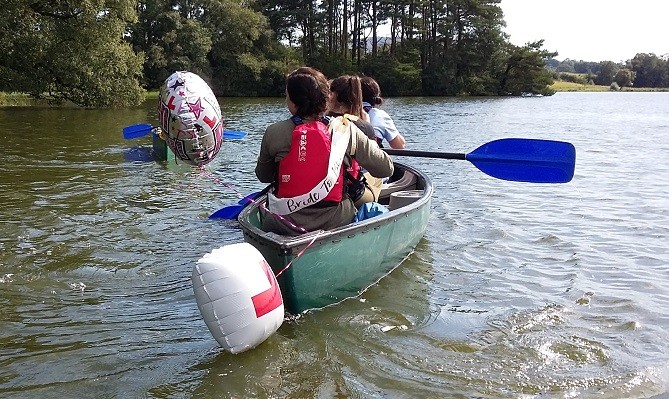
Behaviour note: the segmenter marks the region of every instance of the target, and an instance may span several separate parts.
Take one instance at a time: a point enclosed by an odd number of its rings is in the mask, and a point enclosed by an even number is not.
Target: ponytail
[[[363,118],[362,98],[361,81],[358,76],[351,76],[349,82],[351,90],[351,109],[350,114]]]
[[[337,103],[338,102],[345,105],[348,109],[348,113],[359,117],[363,117],[363,111],[362,104],[363,100],[362,93],[362,86],[360,77],[352,75],[344,75],[332,80],[330,87],[331,91],[336,94]]]
[[[384,100],[381,96],[381,92],[380,87],[376,81],[372,77],[368,76],[364,76],[361,78],[362,92],[362,99],[366,102],[373,106],[379,105],[383,104]]]

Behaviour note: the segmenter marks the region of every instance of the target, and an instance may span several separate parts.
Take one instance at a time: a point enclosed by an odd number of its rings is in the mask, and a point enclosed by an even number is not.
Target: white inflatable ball
[[[167,78],[160,91],[159,100],[159,117],[162,130],[162,136],[165,140],[177,159],[196,166],[202,166],[213,160],[220,150],[223,138],[223,124],[221,110],[217,100],[211,89],[201,77],[193,73],[185,71],[177,71]]]
[[[263,342],[281,326],[284,318],[284,306],[280,290],[275,275],[260,252],[247,242],[223,246],[201,257],[193,268],[192,281],[196,302],[206,324],[215,339],[224,350],[234,354],[253,348]]]

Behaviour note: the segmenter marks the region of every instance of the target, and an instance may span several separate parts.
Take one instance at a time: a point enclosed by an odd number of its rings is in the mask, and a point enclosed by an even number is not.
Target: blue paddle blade
[[[466,159],[483,172],[491,176],[506,180],[539,183],[565,183],[572,180],[575,167],[575,149],[572,143],[557,141],[533,139],[505,138],[486,143],[466,155]]]
[[[231,140],[238,139],[243,139],[247,134],[248,133],[241,131],[225,130],[224,129],[223,134],[224,139],[233,139]]]
[[[222,208],[213,213],[208,217],[211,219],[222,219],[235,220],[239,215],[246,205],[249,202],[261,195],[261,192],[255,192],[250,194],[239,200],[237,205],[233,205]]]
[[[261,191],[260,191],[249,194],[237,202],[239,203],[237,204],[245,205],[249,202],[256,199],[261,193]]]
[[[152,131],[154,127],[149,124],[137,124],[135,125],[127,126],[123,128],[123,135],[124,139],[134,139],[142,137],[148,135]]]
[[[227,206],[218,210],[210,215],[208,219],[222,219],[235,220],[239,215],[244,208],[244,205],[230,205],[232,206]]]
[[[154,160],[152,152],[152,148],[148,147],[133,147],[128,149],[123,152],[124,159],[127,161],[136,161],[149,162]]]

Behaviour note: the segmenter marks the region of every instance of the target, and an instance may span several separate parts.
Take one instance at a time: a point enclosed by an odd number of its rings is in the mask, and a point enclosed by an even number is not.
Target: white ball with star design
[[[196,74],[186,71],[177,71],[167,78],[161,89],[159,99],[159,113],[160,123],[165,140],[177,159],[196,166],[202,166],[212,161],[220,150],[223,138],[223,124],[220,106],[212,90],[202,78]]]

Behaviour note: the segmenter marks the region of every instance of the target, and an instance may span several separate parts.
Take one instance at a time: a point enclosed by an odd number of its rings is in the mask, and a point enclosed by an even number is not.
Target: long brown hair
[[[348,107],[348,113],[363,118],[362,97],[361,81],[360,77],[353,75],[343,75],[333,80],[330,84],[330,88],[331,92],[336,94],[336,98],[339,103],[344,104]]]
[[[322,116],[325,112],[327,108],[327,102],[330,92],[328,81],[324,74],[315,68],[307,67],[300,67],[288,75],[286,79],[286,91],[290,99],[297,108],[296,114],[301,117]]]

